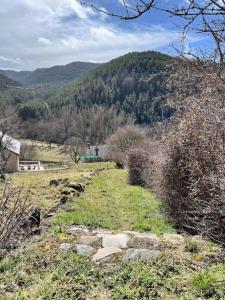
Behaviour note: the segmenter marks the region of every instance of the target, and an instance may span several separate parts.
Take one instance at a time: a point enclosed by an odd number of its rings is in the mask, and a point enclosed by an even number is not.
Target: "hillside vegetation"
[[[88,141],[92,143],[104,143],[107,137],[111,135],[118,127],[133,123],[152,125],[169,117],[175,112],[168,104],[166,94],[166,81],[171,74],[168,67],[176,61],[176,59],[158,52],[150,51],[148,52],[138,52],[130,53],[98,66],[94,64],[73,63],[65,66],[56,66],[51,68],[41,69],[31,72],[25,72],[3,71],[9,76],[20,79],[22,83],[34,85],[32,89],[15,89],[11,88],[6,90],[0,89],[0,104],[8,114],[7,110],[14,111],[19,129],[20,135],[26,138],[62,143],[72,137],[70,133],[76,128],[80,128],[78,133],[76,129],[76,137],[81,138],[84,143]],[[72,79],[78,79],[82,72],[84,79],[68,83]],[[48,127],[52,128],[50,133]]]
[[[155,52],[138,52],[136,53],[130,53],[124,56],[120,57],[100,66],[88,74],[87,78],[80,82],[69,86],[64,92],[55,97],[50,100],[52,107],[57,104],[62,105],[67,105],[71,104],[78,107],[89,107],[93,105],[102,105],[108,107],[114,106],[119,110],[129,114],[134,115],[136,122],[152,124],[156,121],[161,120],[163,111],[163,117],[170,117],[171,111],[165,107],[166,103],[164,97],[165,90],[164,81],[164,72],[167,65],[171,62],[172,58],[163,54]]]
[[[1,88],[3,88],[7,86],[22,86],[22,84],[21,83],[14,80],[2,74],[0,74],[0,84]]]
[[[0,117],[5,115],[6,114],[7,116],[7,110],[11,108],[14,109],[16,108],[18,104],[29,101],[33,99],[34,99],[34,94],[32,90],[28,90],[24,89],[21,83],[14,80],[4,75],[0,74]]]
[[[16,110],[19,104],[29,102],[31,106],[38,106],[40,101],[44,100],[60,91],[62,87],[71,82],[82,78],[91,70],[100,64],[81,62],[74,62],[69,64],[60,66],[55,66],[48,68],[42,68],[32,71],[22,71],[4,70],[0,70],[0,106],[2,109],[2,111],[7,111],[7,109]],[[15,88],[17,87],[21,87],[21,89]]]
[[[169,117],[173,112],[168,106],[164,97],[165,91],[165,72],[167,67],[174,59],[167,55],[156,52],[133,52],[101,65],[97,68],[89,73],[84,80],[72,84],[67,87],[57,95],[47,100],[50,110],[54,111],[59,109],[63,106],[72,106],[76,109],[86,108],[96,106],[114,107],[118,110],[133,115],[137,123],[146,123],[151,125],[155,122]],[[40,105],[32,106],[28,103],[19,110],[24,117],[23,110],[40,110]]]

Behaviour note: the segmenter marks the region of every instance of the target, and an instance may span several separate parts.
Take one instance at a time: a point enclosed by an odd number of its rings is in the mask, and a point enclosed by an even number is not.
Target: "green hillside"
[[[12,107],[15,109],[18,104],[26,102],[32,100],[34,97],[34,92],[31,90],[26,90],[22,85],[22,84],[7,77],[1,74],[0,75],[0,116],[4,116],[6,111],[7,111]]]
[[[171,116],[174,111],[168,106],[165,91],[165,80],[170,74],[167,67],[176,59],[169,56],[158,52],[150,51],[148,52],[136,52],[125,55],[106,63],[102,64],[96,68],[88,72],[84,79],[70,83],[63,87],[55,82],[54,85],[44,87],[36,86],[30,98],[25,97],[22,101],[17,102],[16,110],[22,125],[25,136],[31,138],[27,122],[32,122],[33,126],[37,126],[38,138],[43,138],[46,134],[46,130],[52,123],[51,140],[55,142],[65,142],[62,136],[67,137],[69,130],[65,120],[72,120],[71,123],[78,122],[76,126],[83,124],[84,128],[83,134],[86,136],[87,128],[91,129],[95,122],[98,129],[96,121],[101,115],[103,111],[105,115],[101,117],[105,125],[106,131],[111,132],[121,124],[126,124],[126,122],[131,120],[140,124],[147,124],[153,126],[155,123]],[[103,142],[106,136],[105,132],[101,137],[97,137],[92,140],[99,141]],[[107,111],[112,111],[114,117],[109,121]],[[60,79],[62,75],[55,72],[54,78]],[[89,133],[87,138],[91,139],[93,134]],[[54,68],[50,68],[49,73],[53,72]],[[65,130],[65,134],[61,132],[63,127]],[[59,130],[59,119],[61,123],[61,127]]]
[[[119,111],[123,111],[134,116],[137,123],[143,123],[152,124],[157,121],[170,116],[172,112],[166,105],[166,101],[164,96],[165,90],[165,71],[167,66],[174,58],[158,52],[150,52],[136,52],[128,54],[101,65],[93,71],[89,72],[85,79],[71,84],[67,87],[62,92],[48,100],[52,109],[61,107],[67,105],[72,105],[78,108],[89,107],[96,105],[100,105],[108,107],[115,106]]]
[[[18,72],[9,70],[0,70],[0,73],[20,82],[24,85],[34,85],[41,84],[39,85],[54,84],[65,84],[71,81],[81,79],[86,73],[99,65],[94,63],[84,62],[74,62],[69,64],[60,66],[55,66],[48,68],[42,68],[32,71],[22,71]]]
[[[8,87],[6,86],[22,86],[22,84],[2,74],[0,74],[0,88],[3,89]]]

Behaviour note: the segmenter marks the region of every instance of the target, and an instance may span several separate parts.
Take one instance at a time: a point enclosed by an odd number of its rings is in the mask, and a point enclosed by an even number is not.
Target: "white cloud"
[[[39,37],[38,39],[38,43],[45,45],[50,45],[53,43],[48,39],[43,37]]]
[[[167,30],[161,26],[139,27],[133,27],[129,29],[111,23],[111,18],[104,18],[90,8],[81,6],[77,0],[15,0],[11,1],[5,0],[1,0],[0,15],[0,68],[10,68],[31,69],[59,64],[64,64],[73,61],[89,61],[102,62],[126,53],[132,51],[140,51],[144,50],[157,49],[168,46],[178,38],[177,33]]]

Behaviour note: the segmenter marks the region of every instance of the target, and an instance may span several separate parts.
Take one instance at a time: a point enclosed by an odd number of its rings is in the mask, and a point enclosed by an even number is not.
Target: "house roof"
[[[4,135],[2,139],[2,143],[3,142],[5,147],[10,151],[18,155],[20,154],[21,142],[5,134]],[[2,136],[2,132],[0,132],[0,139]]]

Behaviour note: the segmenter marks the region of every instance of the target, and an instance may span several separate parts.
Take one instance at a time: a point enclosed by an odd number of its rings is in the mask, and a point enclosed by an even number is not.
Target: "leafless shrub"
[[[128,153],[128,162],[129,182],[130,184],[139,185],[150,188],[155,190],[156,188],[157,173],[158,167],[160,161],[160,157],[161,151],[160,153],[159,143],[155,142],[146,142],[135,149],[131,149]]]
[[[144,178],[143,177],[143,173],[148,166],[148,155],[147,151],[144,150],[139,148],[135,148],[135,149],[130,150],[128,154],[128,165],[129,175],[128,180],[129,178],[129,183],[133,185],[137,185],[144,186],[145,184]]]
[[[0,226],[0,249],[3,249],[9,247],[13,240],[16,239],[23,234],[22,230],[25,220],[29,214],[30,209],[29,194],[29,190],[25,191],[23,187],[14,188],[7,184],[6,184],[2,192],[0,199],[0,221],[1,219]]]
[[[202,83],[202,94],[196,98],[191,97],[176,132],[171,133],[165,140],[165,153],[166,157],[162,168],[161,179],[161,185],[162,195],[168,206],[169,211],[177,226],[185,229],[193,233],[199,233],[204,235],[217,242],[225,244],[225,109],[224,86],[218,83],[215,78],[210,77],[209,79],[204,79]]]
[[[75,137],[71,137],[73,138],[69,138],[64,144],[65,148],[65,150],[69,152],[71,160],[76,164],[78,163],[80,159],[80,155],[85,154],[85,145],[81,138]]]
[[[108,150],[108,154],[109,158],[115,162],[118,166],[119,167],[125,167],[127,163],[127,154],[129,150],[136,147],[142,143],[146,138],[146,134],[145,130],[137,126],[131,125],[127,125],[129,126],[122,127],[117,130],[107,141]]]

